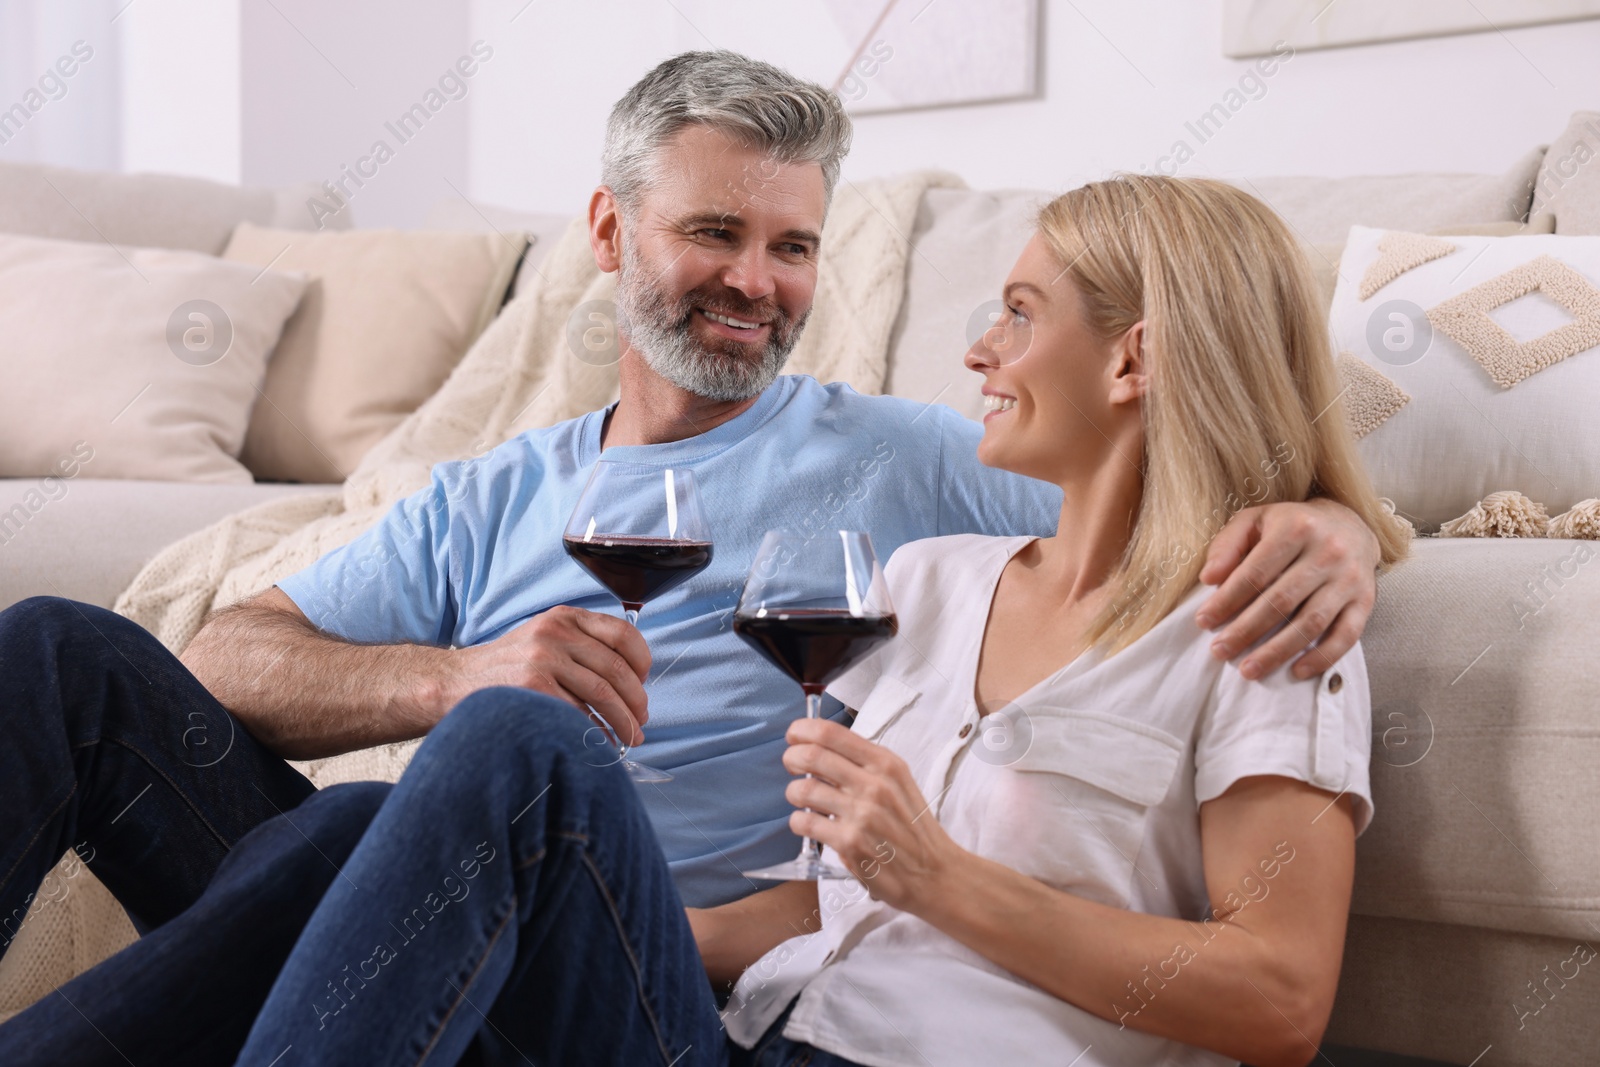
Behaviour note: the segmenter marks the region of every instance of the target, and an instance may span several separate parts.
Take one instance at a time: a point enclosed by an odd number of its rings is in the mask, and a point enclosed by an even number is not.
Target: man
[[[195,902],[239,838],[274,816],[320,851],[334,869],[366,817],[307,803],[313,788],[283,762],[422,736],[474,690],[516,686],[591,708],[647,763],[674,777],[641,793],[685,904],[718,905],[758,888],[737,872],[792,855],[781,755],[785,727],[799,713],[798,689],[731,633],[731,613],[756,543],[767,528],[869,530],[882,559],[907,540],[962,532],[1051,534],[1060,507],[1059,489],[982,467],[975,458],[981,428],[949,410],[778,375],[811,310],[825,216],[851,130],[833,94],[731,52],[681,54],[650,71],[613,109],[601,178],[589,205],[590,241],[600,269],[617,272],[623,346],[620,399],[608,409],[517,437],[477,459],[437,466],[430,486],[396,505],[372,530],[263,593],[212,616],[177,662],[132,623],[90,606],[41,597],[0,613],[0,706],[16,728],[0,762],[7,816],[0,847],[0,916],[13,914],[64,850],[87,841],[95,868],[144,931],[166,922]],[[1212,544],[1206,578],[1223,584],[1201,611],[1223,629],[1217,654],[1231,657],[1287,621],[1272,639],[1250,653],[1245,674],[1258,677],[1307,649],[1295,670],[1315,674],[1351,647],[1373,603],[1377,542],[1344,508],[1318,501],[1241,511]],[[606,457],[694,470],[718,547],[710,568],[646,609],[641,632],[615,617],[615,601],[564,555],[559,538],[586,475],[604,449]],[[223,870],[241,899],[314,900],[334,871],[290,864],[271,850]],[[303,917],[231,930],[249,946],[230,981],[268,985]]]

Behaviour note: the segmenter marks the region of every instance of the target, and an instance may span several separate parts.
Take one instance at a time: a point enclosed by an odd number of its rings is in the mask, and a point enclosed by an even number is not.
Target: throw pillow
[[[459,195],[435,202],[429,209],[422,223],[423,229],[476,232],[496,232],[508,235],[527,234],[529,245],[512,282],[510,295],[513,300],[526,292],[540,273],[539,266],[573,221],[573,214],[532,213],[467,200]]]
[[[1553,213],[1557,221],[1556,232],[1565,235],[1600,235],[1600,110],[1573,113],[1565,131],[1551,143],[1539,171],[1533,210]]]
[[[1515,490],[1556,514],[1600,493],[1600,433],[1591,417],[1592,398],[1600,392],[1600,238],[1558,236],[1431,236],[1353,226],[1341,262],[1330,322],[1334,350],[1359,359],[1366,373],[1346,373],[1345,410],[1353,416],[1362,452],[1379,493],[1394,500],[1398,512],[1427,530],[1463,515],[1494,491]]]
[[[1428,231],[1432,235],[1461,235],[1506,236],[1555,233],[1557,224],[1554,214],[1538,213],[1525,222],[1492,222],[1451,226]],[[1339,274],[1339,268],[1345,245],[1343,241],[1330,243],[1302,244],[1325,304],[1331,306]]]
[[[261,480],[342,482],[371,447],[434,393],[499,309],[528,240],[522,235],[376,230],[313,234],[264,228],[246,223],[236,229],[223,258],[264,267],[302,270],[312,279],[300,308],[286,326],[249,425],[241,460]]]
[[[271,352],[306,286],[304,277],[226,262],[201,253],[0,234],[0,363],[6,387],[0,391],[0,478],[60,476],[63,462],[75,461],[89,477],[209,482],[251,482],[250,473],[236,460]]]

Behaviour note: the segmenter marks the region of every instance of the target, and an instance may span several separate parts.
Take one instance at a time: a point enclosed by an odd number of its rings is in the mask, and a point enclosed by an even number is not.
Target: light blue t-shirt
[[[858,393],[845,384],[822,385],[809,376],[780,376],[749,409],[706,433],[676,442],[606,448],[607,459],[693,469],[716,550],[708,568],[644,606],[639,625],[652,653],[647,742],[629,753],[641,762],[671,772],[673,781],[638,786],[685,904],[711,907],[764,887],[738,872],[791,858],[799,844],[788,828],[787,773],[781,764],[786,726],[805,713],[800,688],[732,632],[732,615],[760,538],[770,528],[806,533],[842,529],[867,531],[882,562],[906,541],[954,533],[1053,535],[1062,502],[1059,487],[983,466],[975,457],[983,428],[947,407]],[[562,604],[620,616],[620,603],[563,551],[561,535],[599,452],[604,409],[554,426],[525,432],[480,457],[436,465],[430,486],[399,502],[369,531],[278,584],[314,625],[351,641],[465,647],[493,640],[535,615]],[[829,697],[824,712],[837,717],[843,707]]]

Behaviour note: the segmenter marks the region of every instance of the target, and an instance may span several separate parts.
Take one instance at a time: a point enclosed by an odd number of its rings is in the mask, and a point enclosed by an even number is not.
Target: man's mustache
[[[775,333],[782,333],[789,323],[789,317],[777,304],[753,303],[725,290],[715,296],[707,295],[703,296],[697,292],[688,293],[680,303],[682,310],[682,322],[686,325],[694,310],[701,309],[743,321],[751,321],[767,323],[773,327]]]

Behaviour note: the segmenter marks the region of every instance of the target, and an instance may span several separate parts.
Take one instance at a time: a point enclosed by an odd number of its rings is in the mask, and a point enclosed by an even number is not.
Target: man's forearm
[[[270,608],[246,604],[225,609],[213,615],[182,654],[182,662],[258,741],[285,758],[309,759],[422,736],[448,711],[449,690],[444,681],[450,650],[418,645],[358,645],[330,637],[295,616]]]
[[[798,881],[785,883],[724,905],[708,909],[686,909],[711,983],[718,990],[730,988],[744,970],[771,949],[789,938],[821,929],[822,918],[819,907],[816,882]]]

